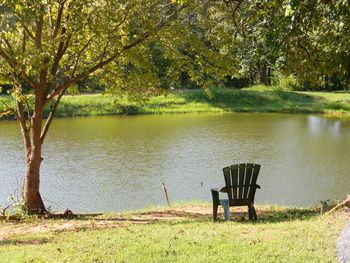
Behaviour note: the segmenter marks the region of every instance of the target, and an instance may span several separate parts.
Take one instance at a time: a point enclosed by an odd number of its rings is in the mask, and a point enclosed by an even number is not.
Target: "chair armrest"
[[[211,191],[214,192],[218,192],[227,193],[227,189],[226,186],[224,187],[219,190],[219,188],[211,188]]]
[[[227,187],[226,186],[222,188],[221,187],[220,192],[227,193],[228,191],[227,192]]]
[[[256,185],[256,187],[254,188],[261,189],[260,185]]]

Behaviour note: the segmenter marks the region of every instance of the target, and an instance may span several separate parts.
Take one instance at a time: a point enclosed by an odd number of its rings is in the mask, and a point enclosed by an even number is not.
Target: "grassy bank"
[[[216,89],[212,91],[213,98],[209,98],[200,90],[172,93],[165,96],[159,96],[150,98],[146,103],[139,103],[131,102],[124,99],[118,99],[117,104],[113,103],[114,98],[109,95],[103,95],[99,94],[91,95],[65,96],[62,100],[56,115],[58,117],[90,116],[105,115],[130,114],[153,114],[174,113],[227,112],[272,112],[295,113],[320,113],[338,116],[350,116],[350,93],[310,92],[292,92],[284,91],[274,88],[269,88],[258,86],[254,87],[240,90],[224,89]],[[7,103],[11,103],[7,97],[0,98]],[[3,106],[0,102],[0,111]]]
[[[239,212],[234,213],[233,221],[212,223],[211,218],[211,209],[208,203],[198,205],[180,205],[167,209],[150,209],[146,211],[118,214],[108,214],[96,219],[74,220],[45,220],[16,224],[4,223],[0,224],[0,245],[0,262],[7,262],[224,262],[337,262],[335,254],[335,247],[336,239],[348,218],[345,214],[339,213],[332,215],[320,215],[316,209],[309,209],[262,207],[257,208],[259,220],[254,223],[241,219],[247,214]]]

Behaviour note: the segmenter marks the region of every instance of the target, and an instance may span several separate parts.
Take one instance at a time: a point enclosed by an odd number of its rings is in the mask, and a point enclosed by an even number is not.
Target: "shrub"
[[[302,84],[301,82],[296,76],[292,74],[288,75],[287,76],[280,73],[275,73],[272,79],[273,84],[283,90],[292,91],[298,91],[302,90]]]

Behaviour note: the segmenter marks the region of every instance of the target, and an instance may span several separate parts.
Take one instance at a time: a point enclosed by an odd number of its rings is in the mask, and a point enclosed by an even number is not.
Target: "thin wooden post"
[[[168,194],[167,189],[164,183],[162,176],[161,177],[161,183],[163,192],[167,202],[167,204],[170,208],[170,204]]]

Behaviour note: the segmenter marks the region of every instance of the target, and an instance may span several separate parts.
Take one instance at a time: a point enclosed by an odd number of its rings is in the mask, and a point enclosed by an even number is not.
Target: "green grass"
[[[144,103],[138,103],[129,101],[125,99],[117,99],[117,104],[113,103],[115,99],[110,95],[100,95],[102,94],[89,95],[67,96],[63,97],[56,114],[57,117],[89,116],[107,115],[128,114],[153,114],[176,113],[201,113],[244,112],[270,112],[293,113],[319,113],[338,116],[350,116],[350,92],[296,92],[284,91],[274,87],[255,86],[253,87],[240,90],[226,89],[213,89],[211,99],[200,90],[172,93],[162,96],[152,97]],[[11,105],[11,102],[8,97],[1,97],[0,99]],[[4,106],[0,102],[0,111]],[[45,111],[47,116],[48,110]]]
[[[7,262],[337,262],[335,254],[335,243],[338,235],[346,222],[346,218],[338,214],[333,216],[320,215],[311,209],[294,209],[266,207],[257,211],[261,219],[255,223],[247,221],[239,222],[211,222],[210,215],[183,218],[183,219],[164,222],[158,221],[147,224],[126,224],[117,227],[100,229],[92,228],[80,228],[73,231],[52,231],[45,233],[15,235],[8,239],[0,241],[0,262]],[[153,211],[144,211],[140,214],[149,214]],[[124,215],[126,218],[133,215],[129,213]],[[206,205],[202,206],[210,211],[210,207]]]

